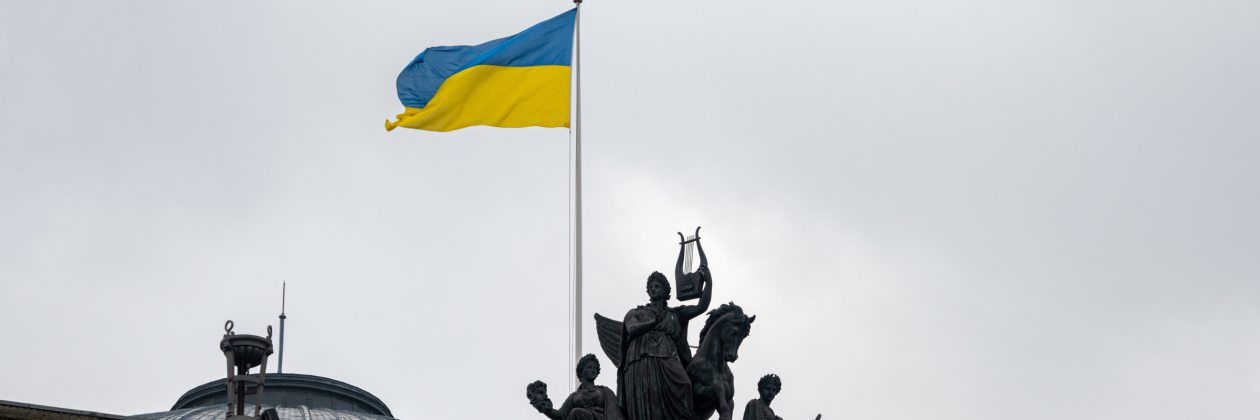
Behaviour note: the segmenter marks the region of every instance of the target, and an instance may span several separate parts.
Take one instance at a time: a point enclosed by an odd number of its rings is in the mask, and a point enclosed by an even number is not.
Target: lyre
[[[676,297],[680,301],[692,300],[702,296],[703,274],[691,270],[698,251],[699,257],[700,269],[707,270],[707,260],[699,242],[700,238],[698,234],[700,227],[697,227],[695,234],[686,237],[679,231],[681,249],[678,261],[676,265],[675,280]]]

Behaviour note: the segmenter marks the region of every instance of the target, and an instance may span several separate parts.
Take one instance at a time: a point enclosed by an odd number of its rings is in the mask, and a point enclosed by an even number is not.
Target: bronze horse
[[[737,361],[739,347],[749,334],[751,325],[757,316],[746,316],[740,307],[732,302],[710,312],[700,335],[701,339],[696,354],[686,368],[687,373],[693,384],[693,398],[695,405],[695,420],[706,420],[717,410],[719,420],[731,420],[733,408],[734,377],[727,363]]]

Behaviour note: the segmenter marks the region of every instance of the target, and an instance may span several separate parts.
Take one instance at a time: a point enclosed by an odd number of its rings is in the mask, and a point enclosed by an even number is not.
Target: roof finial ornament
[[[271,325],[267,327],[268,337],[245,334],[236,335],[231,331],[235,324],[230,320],[225,323],[225,334],[219,345],[226,359],[226,376],[225,380],[228,408],[225,420],[278,420],[278,416],[274,409],[262,410],[261,404],[263,400],[268,356],[272,354],[272,342],[270,336]],[[245,406],[245,397],[250,394],[255,395],[253,415],[246,415]],[[252,368],[258,368],[258,374],[254,375],[249,373]]]

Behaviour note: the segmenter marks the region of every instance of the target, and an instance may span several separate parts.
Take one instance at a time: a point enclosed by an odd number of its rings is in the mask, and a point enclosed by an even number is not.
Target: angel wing
[[[615,366],[620,367],[622,363],[623,351],[622,335],[624,328],[622,322],[607,318],[597,313],[594,316],[596,323],[597,334],[602,348],[605,354],[612,362]]]

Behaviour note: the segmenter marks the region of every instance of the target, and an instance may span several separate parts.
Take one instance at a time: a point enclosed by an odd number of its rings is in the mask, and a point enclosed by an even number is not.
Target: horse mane
[[[728,314],[734,314],[740,316],[744,315],[743,311],[741,307],[731,302],[732,303],[719,305],[720,307],[709,312],[705,324],[700,333],[700,338],[702,341],[706,337],[708,332],[717,322],[717,320]]]

